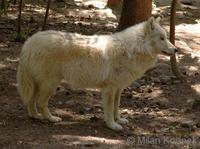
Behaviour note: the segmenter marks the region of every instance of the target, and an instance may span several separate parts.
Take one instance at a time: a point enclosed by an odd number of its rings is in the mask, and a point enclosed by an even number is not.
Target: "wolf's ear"
[[[145,28],[145,32],[148,33],[149,33],[154,30],[155,26],[154,27],[155,19],[152,17],[150,17],[147,21]]]
[[[157,17],[156,20],[157,23],[160,24],[162,18],[161,17]]]

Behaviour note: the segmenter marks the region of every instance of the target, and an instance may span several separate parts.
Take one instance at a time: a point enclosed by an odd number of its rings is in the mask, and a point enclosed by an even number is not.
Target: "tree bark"
[[[121,12],[122,6],[122,4],[123,0],[108,0],[107,3],[107,7],[111,9],[113,14],[117,17],[117,20],[119,20]]]
[[[170,25],[170,42],[175,45],[175,22],[176,14],[177,0],[173,0],[171,4],[171,10]],[[181,80],[183,80],[183,77],[180,72],[178,68],[176,57],[175,53],[174,55],[170,57],[170,59],[172,71],[177,78]]]
[[[17,0],[13,0],[13,1],[14,6],[17,2]]]
[[[118,4],[121,3],[122,0],[108,0],[107,3],[108,8],[110,6],[120,5]]]
[[[22,8],[23,0],[19,0],[18,9],[19,9],[18,12],[17,27],[17,31],[16,35],[15,40],[16,41],[20,42],[25,40],[23,36],[22,37],[21,28],[21,16]]]
[[[42,28],[42,30],[45,30],[45,28],[47,21],[49,13],[50,3],[51,5],[51,0],[48,0],[48,3],[47,4],[45,16]]]
[[[151,16],[152,6],[152,0],[123,0],[123,5],[122,9],[121,16],[119,24],[117,31],[120,31],[128,27],[146,20]]]
[[[17,34],[20,35],[21,33],[21,18],[22,4],[22,0],[20,0],[19,3],[19,8],[18,17],[18,21]]]
[[[5,9],[5,0],[1,0],[1,7],[0,5],[1,10]]]

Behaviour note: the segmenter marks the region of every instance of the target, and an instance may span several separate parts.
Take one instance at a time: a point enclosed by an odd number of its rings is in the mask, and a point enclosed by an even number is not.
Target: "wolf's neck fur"
[[[132,77],[132,80],[138,79],[144,72],[151,68],[155,64],[156,58],[158,53],[156,53],[151,44],[151,39],[148,39],[145,34],[145,27],[146,23],[144,22],[142,23],[141,23],[132,27],[130,27],[126,29],[119,34],[118,33],[114,34],[114,38],[119,41],[120,45],[119,46],[122,51],[120,52],[127,52],[127,57],[129,62],[128,63],[124,61],[124,64],[122,64],[123,66]]]

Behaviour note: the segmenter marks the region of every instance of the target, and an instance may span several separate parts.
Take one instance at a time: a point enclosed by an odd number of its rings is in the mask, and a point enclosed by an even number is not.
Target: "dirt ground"
[[[96,91],[90,92],[80,91],[74,91],[66,88],[65,85],[60,85],[49,103],[50,110],[56,115],[62,117],[63,121],[55,124],[44,121],[39,121],[29,118],[17,92],[16,73],[19,59],[19,55],[23,42],[17,42],[13,39],[16,35],[17,9],[17,5],[10,5],[6,14],[2,14],[0,18],[0,149],[44,149],[85,148],[94,148],[105,149],[109,148],[120,149],[130,148],[145,149],[179,149],[188,148],[195,149],[200,148],[200,24],[198,24],[200,17],[200,8],[186,6],[177,12],[177,32],[176,43],[180,50],[178,56],[178,60],[180,69],[187,81],[182,83],[174,77],[171,72],[169,58],[165,56],[159,56],[158,62],[155,69],[146,73],[142,78],[136,81],[129,87],[125,89],[122,95],[121,106],[121,114],[131,122],[124,126],[124,131],[120,132],[116,132],[106,128],[102,118],[102,113],[100,93]],[[87,1],[83,4],[81,0],[70,0],[65,2],[61,0],[58,1],[53,3],[47,27],[48,29],[61,30],[69,32],[76,32],[86,34],[101,34],[114,32],[117,26],[117,19],[109,9],[104,8],[100,0],[93,5]],[[24,4],[22,17],[23,21],[22,25],[23,35],[26,38],[41,29],[42,22],[45,11],[45,3],[36,1],[26,2],[26,6]],[[167,30],[169,27],[169,7],[160,7],[157,11],[164,16],[163,25]]]

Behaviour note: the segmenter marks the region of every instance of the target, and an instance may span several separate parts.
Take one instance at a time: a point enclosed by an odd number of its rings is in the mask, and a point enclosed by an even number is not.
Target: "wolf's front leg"
[[[121,124],[127,124],[129,121],[127,119],[123,118],[120,117],[119,110],[120,101],[121,95],[122,90],[120,89],[118,89],[115,94],[115,95],[114,99],[115,97],[114,102],[114,117],[117,122]]]
[[[114,104],[115,90],[112,88],[107,88],[102,91],[103,104],[102,102],[104,113],[104,119],[106,123],[106,125],[110,128],[114,130],[121,130],[123,129],[122,126],[115,122],[114,117]]]

